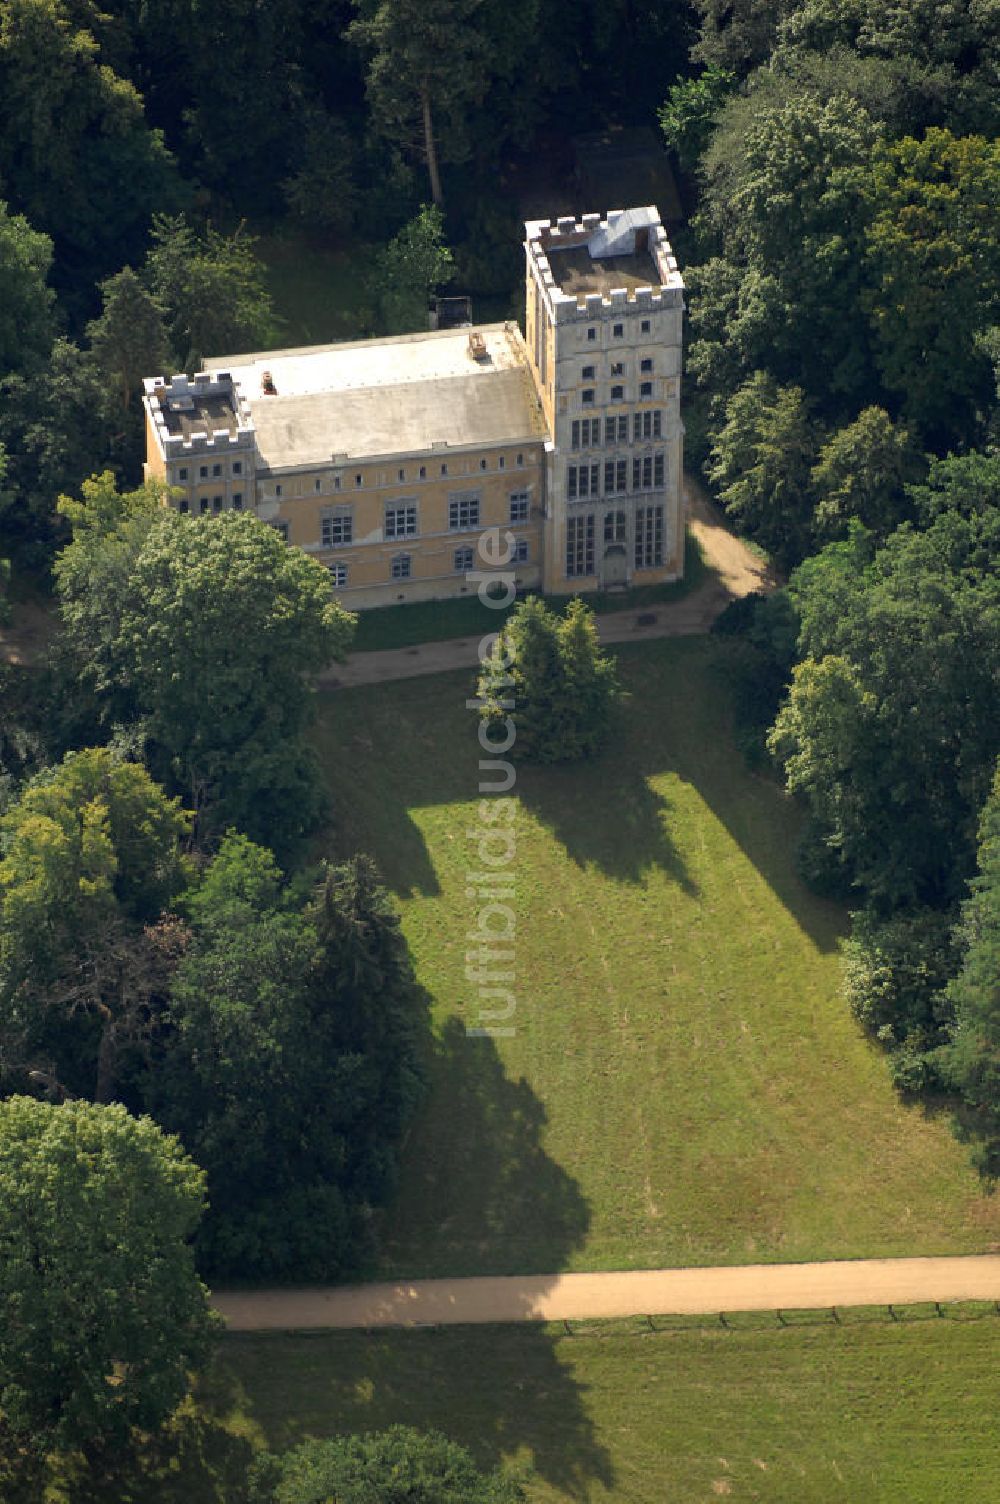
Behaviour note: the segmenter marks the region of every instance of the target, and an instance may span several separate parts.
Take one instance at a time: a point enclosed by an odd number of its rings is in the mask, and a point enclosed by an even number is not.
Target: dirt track
[[[720,515],[697,483],[688,478],[684,483],[688,523],[703,552],[711,575],[699,588],[676,603],[602,615],[596,618],[601,641],[608,644],[705,633],[730,600],[767,587],[772,583],[765,564],[725,528]],[[318,681],[325,688],[350,687],[422,676],[476,665],[479,653],[478,636],[422,644],[418,647],[352,654],[346,662],[321,675]],[[655,618],[641,626],[640,617]]]
[[[373,1284],[365,1286],[217,1293],[212,1297],[231,1330],[241,1331],[501,1323],[788,1309],[825,1309],[833,1307],[1000,1299],[1000,1255],[845,1261],[540,1276],[489,1277]]]

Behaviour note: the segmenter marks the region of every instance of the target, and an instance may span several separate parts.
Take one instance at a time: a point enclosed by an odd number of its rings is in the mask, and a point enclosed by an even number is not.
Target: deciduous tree
[[[27,1457],[44,1458],[53,1452],[126,1447],[133,1428],[154,1429],[167,1418],[188,1391],[191,1371],[206,1359],[214,1326],[205,1289],[196,1275],[190,1242],[204,1208],[204,1177],[188,1157],[147,1118],[136,1120],[123,1109],[73,1102],[58,1107],[17,1096],[0,1104],[0,1293],[5,1314],[0,1330],[0,1439]]]

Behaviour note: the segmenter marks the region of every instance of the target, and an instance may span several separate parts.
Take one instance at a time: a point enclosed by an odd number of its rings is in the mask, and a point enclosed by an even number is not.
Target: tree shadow
[[[595,1480],[611,1488],[611,1460],[595,1434],[582,1387],[559,1355],[552,1328],[527,1321],[504,1326],[472,1325],[414,1330],[345,1331],[306,1335],[234,1336],[225,1342],[224,1366],[245,1388],[244,1409],[262,1427],[272,1448],[284,1449],[302,1438],[376,1429],[398,1422],[438,1430],[469,1446],[484,1466],[529,1451],[535,1473],[568,1498],[588,1499]],[[560,1270],[586,1237],[591,1214],[577,1183],[544,1151],[545,1110],[525,1080],[510,1080],[492,1039],[468,1036],[461,1020],[451,1018],[435,1047],[434,1088],[407,1144],[402,1190],[383,1227],[384,1266],[371,1275],[391,1279],[403,1299],[414,1277]],[[524,1296],[524,1315],[531,1314],[533,1296]]]
[[[559,841],[575,864],[583,868],[593,865],[615,880],[639,883],[653,868],[663,871],[690,896],[698,892],[670,835],[671,804],[667,797],[653,788],[637,760],[627,751],[614,745],[597,759],[584,763],[546,767],[526,767],[518,771],[516,790],[523,806]]]

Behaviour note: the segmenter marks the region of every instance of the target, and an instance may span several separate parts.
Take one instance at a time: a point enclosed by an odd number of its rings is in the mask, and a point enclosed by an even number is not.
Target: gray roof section
[[[272,468],[329,463],[334,455],[355,459],[429,451],[436,446],[493,446],[542,435],[542,423],[527,374],[519,369],[491,373],[488,378],[459,376],[295,396],[263,398],[251,403],[259,452],[264,463]]]
[[[249,407],[262,465],[274,469],[326,464],[343,457],[352,460],[428,452],[437,447],[495,446],[544,436],[543,418],[529,373],[523,340],[515,324],[481,326],[478,356],[473,349],[467,328],[300,349],[253,353],[213,362],[231,373]]]

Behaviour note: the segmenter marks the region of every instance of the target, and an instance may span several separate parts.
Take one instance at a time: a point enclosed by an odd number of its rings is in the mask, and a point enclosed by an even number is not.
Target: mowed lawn
[[[252,1447],[285,1448],[305,1436],[379,1429],[396,1422],[437,1429],[468,1446],[484,1466],[504,1461],[532,1468],[527,1490],[531,1504],[704,1504],[719,1497],[787,1504],[989,1504],[1000,1498],[1000,1439],[995,1425],[997,1314],[949,1313],[941,1320],[925,1307],[890,1322],[884,1310],[842,1314],[840,1327],[818,1312],[781,1330],[772,1317],[732,1318],[738,1329],[698,1328],[652,1333],[621,1323],[571,1336],[532,1326],[227,1338],[203,1414],[214,1408],[216,1426],[184,1428],[170,1452],[170,1471],[151,1462],[141,1489],[114,1495],[126,1504],[241,1504],[239,1480]]]
[[[429,1099],[408,1139],[399,1196],[383,1227],[381,1273],[411,1276],[639,1267],[983,1250],[1000,1243],[1000,1207],[983,1193],[947,1123],[899,1101],[880,1052],[863,1038],[838,996],[838,943],[846,916],[804,890],[793,872],[798,813],[774,782],[748,772],[731,740],[723,642],[702,638],[629,645],[618,657],[628,695],[619,736],[599,761],[581,767],[519,770],[516,788],[516,1011],[512,1038],[472,1038],[465,1030],[480,1023],[477,986],[464,975],[478,911],[467,873],[480,869],[476,720],[465,704],[471,677],[456,674],[329,694],[322,701],[318,738],[335,805],[329,852],[370,849],[396,894],[421,981],[433,997],[436,1034]]]

